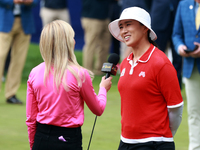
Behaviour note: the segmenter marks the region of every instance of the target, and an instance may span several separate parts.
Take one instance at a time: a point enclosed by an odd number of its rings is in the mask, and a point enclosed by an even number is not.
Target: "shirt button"
[[[197,38],[198,38],[198,35],[194,36]]]

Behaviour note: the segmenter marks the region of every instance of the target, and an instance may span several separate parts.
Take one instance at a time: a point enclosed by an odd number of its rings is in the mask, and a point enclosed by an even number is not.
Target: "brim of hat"
[[[119,21],[124,20],[126,19],[117,19],[113,21],[108,25],[108,26],[110,33],[118,40],[122,42],[124,42],[124,41],[120,35],[119,22]],[[152,28],[145,25],[150,31],[150,35],[149,35],[151,39],[151,40],[155,41],[157,38],[157,37],[156,33],[151,29]],[[128,18],[127,19],[135,20],[136,19]],[[136,21],[138,21],[137,19]]]

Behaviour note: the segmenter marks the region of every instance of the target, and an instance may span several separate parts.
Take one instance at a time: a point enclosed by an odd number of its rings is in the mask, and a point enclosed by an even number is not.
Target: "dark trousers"
[[[150,142],[143,143],[133,144],[128,144],[121,141],[120,140],[120,144],[118,150],[175,150],[175,146],[174,142],[152,142],[154,141]]]
[[[71,128],[59,127],[51,125],[42,124],[38,123],[34,141],[34,144],[32,150],[82,150],[82,138],[81,127],[75,128]]]

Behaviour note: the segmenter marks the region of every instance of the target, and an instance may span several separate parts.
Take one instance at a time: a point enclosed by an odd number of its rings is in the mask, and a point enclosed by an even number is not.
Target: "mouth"
[[[125,36],[124,35],[124,40],[127,41],[131,38],[130,37],[129,35]]]

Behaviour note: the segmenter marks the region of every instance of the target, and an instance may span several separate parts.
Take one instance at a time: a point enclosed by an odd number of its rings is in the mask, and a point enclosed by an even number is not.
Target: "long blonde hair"
[[[40,39],[40,51],[43,59],[45,63],[44,84],[45,84],[49,74],[52,73],[54,78],[54,82],[56,85],[57,90],[59,90],[59,87],[62,82],[64,85],[65,90],[67,86],[66,79],[64,78],[67,74],[66,70],[68,69],[75,77],[78,83],[78,87],[82,85],[81,77],[79,75],[75,69],[74,71],[74,66],[80,71],[81,67],[78,63],[76,59],[76,57],[74,53],[74,47],[75,43],[74,36],[75,35],[74,31],[70,25],[66,22],[61,20],[57,20],[48,24],[43,28]],[[89,72],[91,76],[93,76],[91,72]]]

